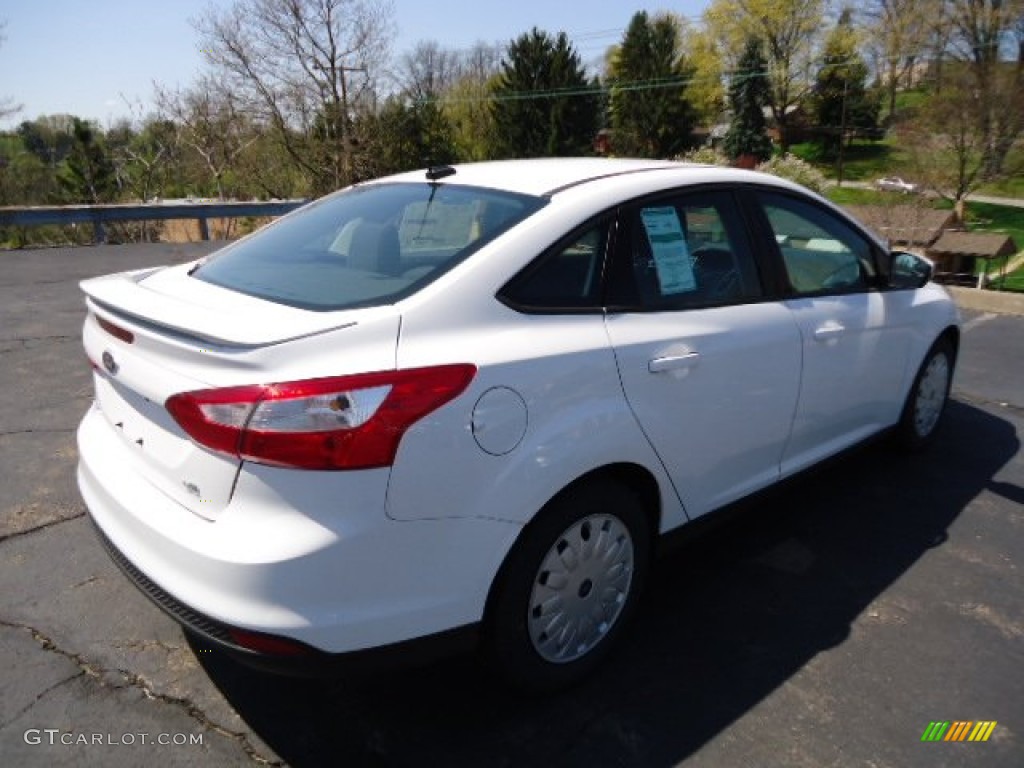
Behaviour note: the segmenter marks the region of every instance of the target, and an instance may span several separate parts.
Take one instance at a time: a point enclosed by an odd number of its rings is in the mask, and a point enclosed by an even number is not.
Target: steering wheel
[[[861,274],[860,265],[855,261],[842,264],[827,275],[821,282],[822,289],[831,290],[853,287],[860,284],[861,280]]]
[[[702,292],[709,299],[717,300],[735,297],[741,293],[741,287],[739,274],[735,267],[735,258],[731,252],[720,248],[709,247],[695,249],[691,254],[693,269]]]

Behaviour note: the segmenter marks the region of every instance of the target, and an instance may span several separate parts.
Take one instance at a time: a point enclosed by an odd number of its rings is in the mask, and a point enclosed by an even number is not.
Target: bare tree
[[[390,0],[237,0],[227,11],[212,7],[193,24],[202,37],[204,56],[235,96],[273,132],[296,164],[310,177],[315,192],[324,192],[352,181],[354,174],[353,120],[357,109],[373,109],[375,83],[385,62],[392,33],[392,8]]]
[[[934,0],[869,0],[864,11],[867,20],[866,39],[880,81],[885,89],[888,106],[888,113],[891,117],[896,111],[896,94],[900,88],[910,86],[915,66],[919,62],[922,50],[931,32],[932,14],[935,4]]]
[[[985,136],[979,130],[978,111],[980,107],[978,94],[967,73],[951,71],[941,92],[932,92],[918,119],[898,127],[902,145],[906,148],[915,174],[926,186],[953,202],[956,214],[961,222],[964,218],[966,197],[985,180],[986,148]]]
[[[21,105],[14,103],[9,97],[0,98],[0,121],[16,114],[22,109]],[[6,40],[5,28],[6,30],[6,19],[0,22],[0,45]]]
[[[436,99],[451,88],[460,77],[463,69],[460,55],[458,51],[442,48],[437,41],[420,41],[412,51],[403,55],[396,77],[403,93],[415,100]]]
[[[178,125],[177,139],[199,157],[213,182],[219,198],[225,198],[225,176],[235,165],[240,154],[256,140],[257,135],[244,111],[244,106],[239,97],[225,83],[208,76],[200,78],[196,84],[186,90],[170,90],[156,85],[156,102],[161,113]]]
[[[974,95],[978,131],[984,144],[984,177],[993,178],[1003,173],[1006,156],[1024,129],[1024,0],[946,0],[951,32],[951,52],[968,74]]]
[[[502,43],[487,43],[480,41],[461,55],[460,77],[446,90],[441,101],[444,116],[450,125],[457,155],[461,160],[476,161],[489,159],[495,142],[495,119],[491,108],[493,88],[500,77],[501,61],[507,47]]]

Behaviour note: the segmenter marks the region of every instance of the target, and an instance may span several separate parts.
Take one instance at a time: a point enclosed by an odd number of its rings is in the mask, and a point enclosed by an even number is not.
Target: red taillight
[[[477,371],[474,365],[463,364],[383,372],[264,385],[245,386],[188,392],[172,396],[165,402],[169,412],[191,438],[208,449],[240,459],[279,466],[309,469],[358,469],[391,466],[402,436],[410,426],[463,392]]]

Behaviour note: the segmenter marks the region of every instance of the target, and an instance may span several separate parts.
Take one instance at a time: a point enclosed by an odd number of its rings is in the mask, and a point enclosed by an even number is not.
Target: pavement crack
[[[250,759],[255,763],[261,765],[279,766],[283,765],[282,761],[270,759],[259,753],[249,740],[245,733],[230,730],[211,720],[200,707],[186,697],[177,697],[155,691],[149,683],[142,676],[124,669],[117,669],[118,674],[130,685],[138,689],[149,699],[154,700],[183,709],[189,716],[206,728],[232,740],[236,741]]]
[[[54,335],[48,335],[6,338],[0,338],[0,343],[20,343],[23,345],[29,342],[38,341],[58,341],[79,340],[78,334],[56,334]]]
[[[284,765],[281,761],[265,757],[254,747],[245,733],[233,731],[211,720],[199,706],[187,698],[173,696],[156,691],[142,676],[128,670],[117,669],[116,673],[123,681],[126,686],[137,689],[148,699],[157,701],[182,710],[203,727],[237,743],[253,763],[260,765],[277,766]],[[27,624],[0,619],[0,626],[29,632],[43,650],[60,655],[74,663],[80,671],[40,693],[26,709],[30,708],[51,690],[73,679],[85,676],[89,678],[97,685],[104,688],[119,688],[104,678],[102,668],[90,662],[81,655],[61,648],[55,640],[38,629]]]
[[[7,720],[0,722],[0,732],[19,719],[33,708],[44,698],[50,693],[70,682],[80,678],[87,673],[81,670],[64,678],[56,682],[37,694],[31,702],[22,708]]]
[[[35,349],[43,342],[58,342],[62,343],[71,342],[79,342],[81,338],[77,335],[51,335],[47,336],[28,337],[10,338],[0,338],[0,345],[10,345],[0,349],[0,355]]]
[[[27,428],[27,429],[0,431],[0,437],[28,434],[62,434],[75,432],[77,428],[55,428],[51,429]]]
[[[87,512],[83,509],[76,514],[66,517],[62,517],[25,530],[15,532],[8,534],[0,535],[0,545],[9,540],[19,538],[34,533],[74,520],[84,517]],[[1,625],[3,620],[0,620]]]

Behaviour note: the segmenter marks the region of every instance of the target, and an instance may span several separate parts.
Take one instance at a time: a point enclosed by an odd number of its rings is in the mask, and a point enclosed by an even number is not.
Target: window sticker
[[[641,216],[653,256],[662,295],[672,295],[696,291],[696,282],[683,230],[676,211],[673,207],[642,208]]]

